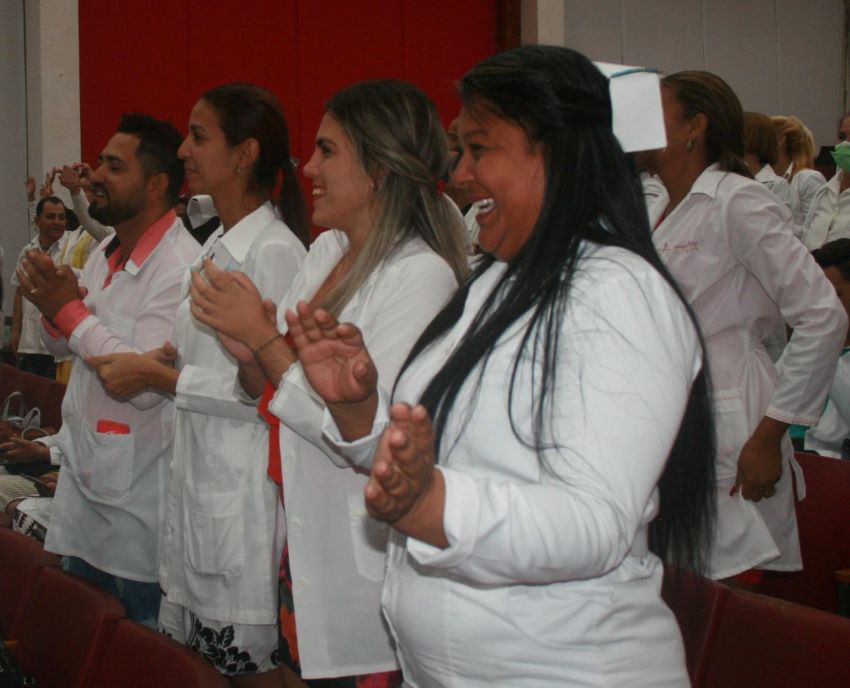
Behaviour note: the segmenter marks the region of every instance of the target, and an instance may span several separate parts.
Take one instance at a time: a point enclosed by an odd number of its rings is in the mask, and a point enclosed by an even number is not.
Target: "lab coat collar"
[[[721,181],[728,173],[720,169],[719,163],[714,163],[703,170],[703,171],[694,183],[688,195],[701,194],[714,198]]]
[[[275,211],[270,202],[266,202],[254,211],[242,219],[221,237],[220,242],[233,258],[237,262],[241,264],[245,261],[248,251],[261,232],[277,219]],[[216,232],[217,236],[223,231],[221,227]]]
[[[765,164],[759,171],[755,176],[755,180],[760,182],[765,183],[779,177],[778,176],[769,164]]]
[[[150,226],[140,238],[122,267],[123,271],[135,276],[139,272],[150,256],[159,245],[166,234],[178,221],[176,214],[172,208]],[[121,250],[120,238],[116,235],[102,247],[110,266],[110,274],[118,270],[123,256],[117,252]]]

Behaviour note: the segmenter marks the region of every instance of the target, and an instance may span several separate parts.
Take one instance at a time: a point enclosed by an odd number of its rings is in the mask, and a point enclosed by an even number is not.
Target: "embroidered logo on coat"
[[[690,240],[682,243],[673,243],[665,241],[661,247],[658,250],[661,255],[680,254],[695,252],[699,246],[699,242],[695,240]]]

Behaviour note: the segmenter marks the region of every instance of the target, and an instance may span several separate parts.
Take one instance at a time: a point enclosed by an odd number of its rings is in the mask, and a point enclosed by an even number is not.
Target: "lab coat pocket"
[[[135,433],[118,434],[107,432],[96,432],[84,421],[81,425],[82,446],[86,448],[88,456],[80,460],[81,481],[96,498],[111,501],[118,501],[127,494],[131,486],[134,472],[135,440]]]
[[[713,396],[714,417],[717,436],[717,466],[716,475],[719,480],[736,477],[738,460],[743,445],[749,438],[750,432],[748,426],[747,414],[738,390],[717,391]]]
[[[353,553],[357,569],[360,575],[369,580],[379,582],[383,580],[384,574],[389,527],[386,523],[381,522],[371,517],[366,510],[363,494],[348,495],[348,506]]]
[[[243,506],[243,496],[241,491],[194,495],[187,491],[185,499],[185,520],[189,528],[187,548],[188,563],[192,569],[199,573],[232,576],[241,573],[244,565],[245,553],[245,540]]]

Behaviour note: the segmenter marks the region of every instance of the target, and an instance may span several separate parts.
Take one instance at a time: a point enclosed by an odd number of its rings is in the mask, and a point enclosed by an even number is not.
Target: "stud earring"
[[[244,168],[240,166],[238,167],[237,168],[237,172],[238,176],[243,176],[244,174]]]
[[[695,143],[693,139],[689,139],[686,143],[686,149],[689,151],[693,151],[695,147]]]

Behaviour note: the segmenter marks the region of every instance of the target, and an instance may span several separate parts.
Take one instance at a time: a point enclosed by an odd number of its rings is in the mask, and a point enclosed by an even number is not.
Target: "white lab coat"
[[[287,534],[301,668],[305,678],[357,675],[395,669],[397,665],[389,635],[380,611],[380,592],[384,574],[387,527],[366,515],[362,493],[367,480],[366,471],[354,470],[346,460],[332,451],[322,437],[323,402],[314,394],[297,362],[286,372],[269,407],[281,421],[281,447]],[[346,305],[338,319],[358,325],[378,369],[380,387],[389,391],[415,339],[457,288],[455,277],[448,264],[418,238],[405,242],[378,267]],[[310,300],[345,252],[346,238],[341,232],[331,231],[321,234],[312,245],[302,270],[279,309],[280,331],[286,331],[285,312],[300,300]]]
[[[842,178],[844,173],[839,169],[834,176],[815,193],[806,218],[802,240],[810,251],[820,247],[824,244],[839,238],[850,238],[850,189],[840,192]]]
[[[159,393],[145,392],[124,403],[106,393],[92,368],[78,361],[73,367],[62,407],[63,425],[52,444],[61,452],[62,465],[45,546],[49,551],[80,557],[91,565],[116,576],[144,582],[156,582],[161,523],[172,434],[172,402]],[[92,254],[80,280],[89,290],[84,302],[92,313],[76,326],[70,339],[43,337],[56,356],[71,351],[80,358],[129,351],[140,353],[156,348],[169,338],[180,297],[181,277],[201,249],[172,212],[168,230],[140,266],[130,259],[123,269],[114,273],[110,286],[102,286],[109,268],[104,250],[113,239],[108,237]],[[108,434],[95,431],[99,419],[129,425],[130,434]]]
[[[791,479],[793,451],[787,434],[783,443],[783,472],[774,497],[755,503],[729,493],[735,483],[739,452],[764,415],[789,423],[813,425],[820,416],[847,328],[847,318],[832,286],[791,230],[791,214],[763,185],[712,165],[701,174],[689,193],[655,230],[652,238],[663,260],[683,289],[698,316],[708,348],[713,385],[718,439],[717,488],[718,510],[717,536],[712,555],[711,576],[725,578],[756,566],[780,570],[798,570],[801,566]],[[780,316],[795,330],[775,368],[761,341]],[[651,208],[650,219],[654,224],[665,209],[659,204]]]
[[[765,164],[755,176],[755,180],[764,184],[787,208],[793,212],[793,196],[790,185],[787,180],[775,173],[773,169],[769,164]]]
[[[269,426],[258,414],[256,404],[244,401],[238,390],[238,365],[220,344],[214,332],[192,317],[188,295],[190,271],[183,278],[182,297],[174,326],[173,340],[179,351],[177,365],[180,372],[175,395],[174,445],[159,581],[169,601],[182,605],[203,618],[243,624],[274,624],[276,620],[278,567],[282,544],[276,538],[277,487],[267,474]],[[279,302],[291,285],[307,251],[267,202],[224,233],[221,226],[210,236],[191,270],[198,270],[207,255],[222,269],[245,272],[263,296]]]
[[[792,209],[795,227],[803,228],[810,207],[814,197],[819,190],[826,182],[825,178],[819,171],[812,169],[802,169],[794,173],[794,167],[792,162],[782,176],[789,182],[792,195]]]
[[[821,417],[816,424],[807,432],[804,443],[805,449],[815,451],[822,455],[838,458],[842,458],[842,447],[844,440],[850,438],[850,355],[850,348],[845,348],[838,362],[834,378],[830,389],[828,401]]]
[[[450,546],[443,550],[396,533],[390,550],[383,605],[396,638],[407,685],[419,687],[687,686],[688,682],[678,625],[660,597],[662,562],[647,550],[646,529],[658,512],[657,483],[678,430],[693,381],[702,364],[695,327],[668,283],[646,261],[621,248],[585,246],[561,326],[558,376],[543,433],[558,449],[545,449],[542,458],[514,435],[508,413],[509,404],[519,432],[526,441],[532,439],[533,389],[539,388],[539,361],[526,353],[510,399],[508,393],[518,345],[529,323],[526,316],[500,337],[481,376],[475,371],[461,388],[443,432],[439,459],[446,486],[443,526]],[[506,267],[498,261],[471,286],[461,317],[450,330],[421,353],[398,383],[395,399],[414,404],[460,340]],[[326,416],[327,435],[356,463],[367,465],[388,413],[383,403],[371,437],[343,444]]]

